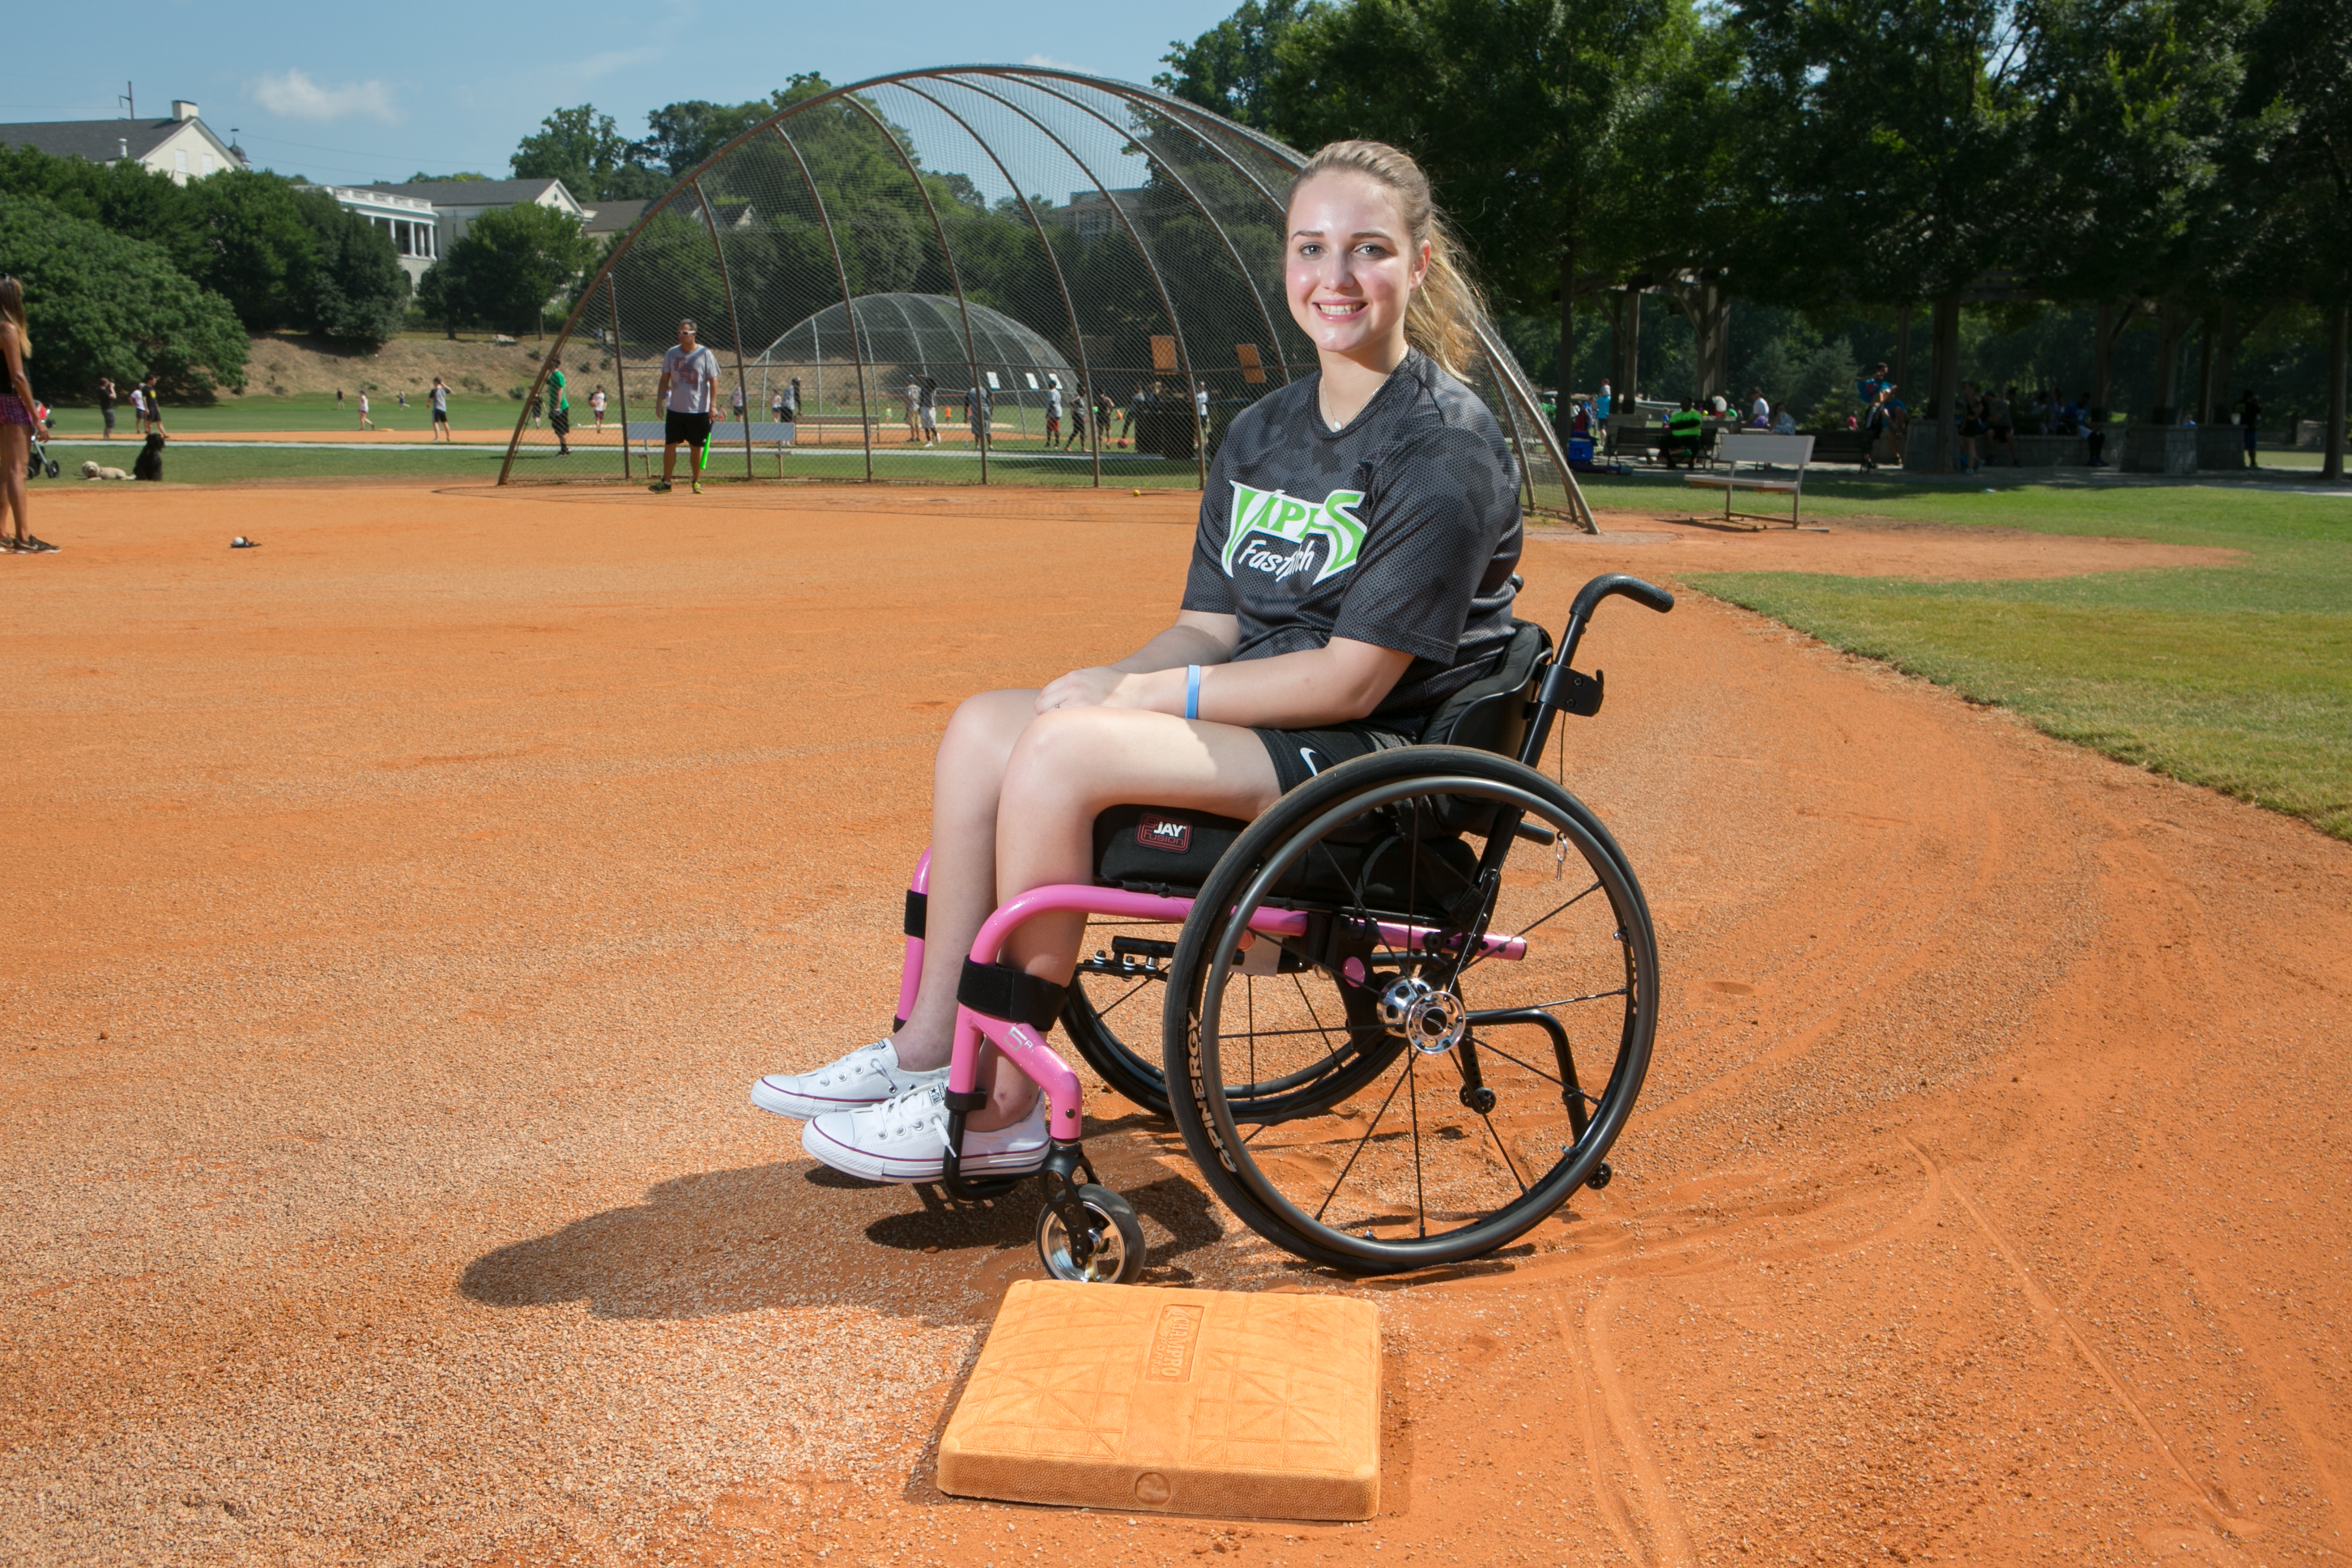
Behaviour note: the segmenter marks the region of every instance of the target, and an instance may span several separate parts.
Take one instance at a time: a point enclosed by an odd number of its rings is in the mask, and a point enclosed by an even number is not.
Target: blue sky
[[[986,5],[909,0],[900,4],[707,4],[705,0],[487,5],[412,0],[391,4],[232,2],[228,4],[135,4],[92,13],[59,4],[30,6],[11,20],[13,69],[0,87],[0,121],[110,118],[123,113],[117,97],[132,82],[140,117],[164,117],[173,98],[197,100],[206,122],[226,136],[233,127],[256,164],[342,184],[469,168],[502,177],[515,145],[551,109],[590,101],[639,136],[648,110],[688,98],[736,102],[766,94],[797,72],[816,71],[839,83],[900,69],[961,63],[1046,63],[1147,82],[1173,38],[1194,37],[1231,12],[1239,0]]]

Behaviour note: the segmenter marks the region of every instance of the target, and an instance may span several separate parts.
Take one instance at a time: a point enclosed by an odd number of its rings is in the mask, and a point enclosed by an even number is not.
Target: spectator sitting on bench
[[[1670,468],[1675,467],[1675,456],[1678,451],[1685,459],[1684,466],[1695,468],[1701,444],[1705,418],[1693,398],[1685,397],[1678,410],[1668,416],[1659,448],[1661,461]]]
[[[1798,433],[1797,422],[1789,410],[1786,402],[1774,405],[1769,433],[1780,436],[1792,436]]]

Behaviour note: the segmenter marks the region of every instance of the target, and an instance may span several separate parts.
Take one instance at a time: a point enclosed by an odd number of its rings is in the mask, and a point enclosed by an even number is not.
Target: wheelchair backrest
[[[1451,697],[1430,718],[1418,737],[1421,743],[1457,745],[1515,756],[1523,737],[1534,683],[1538,678],[1552,644],[1548,632],[1539,625],[1514,620],[1512,635],[1495,669]]]

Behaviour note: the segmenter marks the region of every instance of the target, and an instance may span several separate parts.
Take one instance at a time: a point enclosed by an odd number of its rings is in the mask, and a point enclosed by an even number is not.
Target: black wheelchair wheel
[[[1343,987],[1268,943],[1254,962],[1244,953],[1236,983],[1239,1006],[1293,1010],[1316,1021],[1311,1035],[1262,1038],[1263,1049],[1239,1051],[1226,1062],[1235,1076],[1223,1089],[1229,1110],[1243,1124],[1262,1124],[1319,1110],[1323,1104],[1353,1091],[1394,1059],[1403,1043],[1378,1024],[1374,998]],[[1074,1047],[1116,1092],[1160,1119],[1172,1115],[1166,1079],[1159,1061],[1144,1058],[1121,1037],[1150,1038],[1165,1010],[1166,984],[1182,928],[1098,915],[1089,920],[1061,1020]]]
[[[1580,1185],[1608,1181],[1607,1154],[1624,1127],[1646,1070],[1656,1023],[1659,959],[1640,884],[1606,828],[1565,789],[1507,757],[1454,747],[1412,747],[1356,759],[1289,793],[1235,841],[1201,892],[1164,981],[1163,1073],[1182,1087],[1171,1108],[1189,1148],[1216,1195],[1257,1233],[1305,1259],[1355,1273],[1385,1273],[1467,1260],[1505,1246],[1556,1211]],[[1252,1123],[1223,1086],[1268,1045],[1310,1041],[1329,1029],[1307,1010],[1276,1007],[1241,986],[1242,936],[1259,910],[1307,911],[1307,933],[1280,942],[1393,1042],[1378,1068],[1276,1122]],[[1521,957],[1472,948],[1481,933],[1524,943]],[[1490,831],[1509,834],[1491,876],[1481,856]]]

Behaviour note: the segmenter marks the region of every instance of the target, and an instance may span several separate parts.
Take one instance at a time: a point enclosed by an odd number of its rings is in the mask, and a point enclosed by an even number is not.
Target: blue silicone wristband
[[[1199,703],[1202,680],[1202,667],[1190,664],[1187,668],[1187,685],[1185,716],[1188,721],[1197,721],[1199,717]]]

